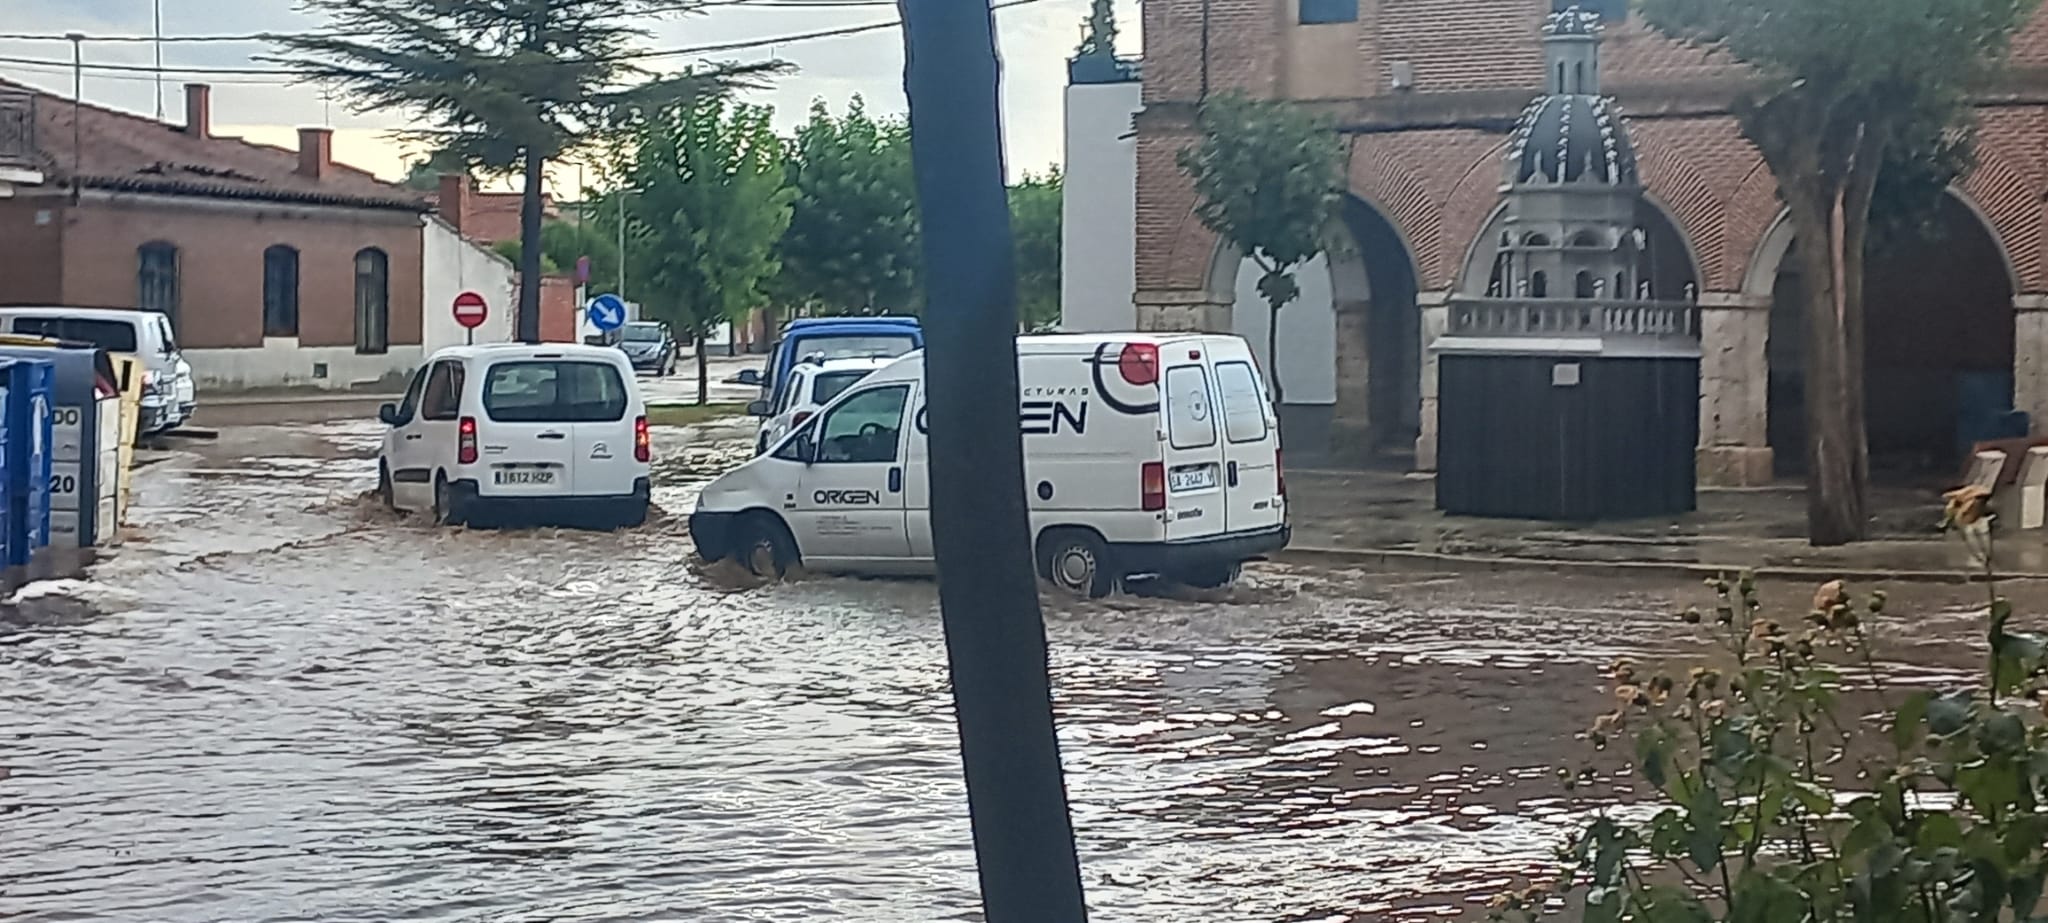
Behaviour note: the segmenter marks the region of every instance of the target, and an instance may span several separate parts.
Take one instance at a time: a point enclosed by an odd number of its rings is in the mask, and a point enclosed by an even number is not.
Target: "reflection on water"
[[[344,425],[257,434],[151,468],[137,485],[145,509],[138,542],[104,568],[85,605],[65,598],[0,619],[0,915],[40,920],[972,920],[977,903],[934,589],[924,582],[808,580],[762,587],[694,566],[677,520],[632,534],[447,532],[383,515],[364,500],[373,428]],[[1584,755],[1573,734],[1606,705],[1596,668],[1621,653],[1655,660],[1691,649],[1664,612],[1673,594],[1610,581],[1395,578],[1262,568],[1230,599],[1055,602],[1048,611],[1060,724],[1091,904],[1098,920],[1339,921],[1476,916],[1477,901],[1541,866],[1593,799],[1629,794],[1624,784],[1564,793],[1553,772]],[[1916,659],[1939,661],[1970,628],[1967,614],[1949,613],[1915,635]],[[687,484],[657,495],[673,511],[692,502]]]

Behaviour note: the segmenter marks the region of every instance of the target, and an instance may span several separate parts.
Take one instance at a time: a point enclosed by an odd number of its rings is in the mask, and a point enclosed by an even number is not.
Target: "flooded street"
[[[661,433],[666,519],[632,534],[449,531],[389,517],[361,497],[375,482],[374,425],[235,428],[138,473],[135,539],[67,601],[46,600],[0,620],[0,918],[33,920],[914,921],[979,918],[935,588],[930,583],[814,579],[747,589],[694,566],[679,516],[728,450]],[[1655,578],[1375,575],[1266,565],[1227,601],[1048,601],[1059,718],[1089,901],[1095,921],[1347,921],[1478,917],[1485,897],[1545,863],[1557,842],[1613,785],[1566,794],[1554,773],[1586,755],[1575,735],[1607,704],[1599,667],[1623,653],[1655,662],[1697,650],[1671,607],[1703,600],[1699,587]],[[1975,589],[1931,587],[1895,591],[1889,658],[1914,674],[1973,663]],[[1798,612],[1811,587],[1772,588]]]

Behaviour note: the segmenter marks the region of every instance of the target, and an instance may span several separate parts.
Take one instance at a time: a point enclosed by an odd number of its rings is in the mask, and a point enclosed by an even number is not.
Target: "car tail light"
[[[651,434],[648,418],[644,415],[636,417],[635,424],[634,453],[636,461],[643,463],[651,461]]]
[[[475,464],[478,460],[478,447],[477,442],[478,428],[476,419],[472,417],[464,417],[460,419],[458,431],[458,463],[464,465]]]
[[[1159,379],[1159,358],[1157,345],[1151,344],[1127,344],[1121,352],[1118,359],[1119,372],[1126,382],[1135,386],[1148,386],[1156,384]]]
[[[1282,454],[1280,450],[1276,449],[1275,458],[1275,470],[1278,493],[1280,497],[1285,497],[1287,493],[1284,472],[1284,466],[1282,462]]]
[[[1142,510],[1150,512],[1166,510],[1166,496],[1167,492],[1164,465],[1159,462],[1147,462],[1142,465],[1141,480]]]

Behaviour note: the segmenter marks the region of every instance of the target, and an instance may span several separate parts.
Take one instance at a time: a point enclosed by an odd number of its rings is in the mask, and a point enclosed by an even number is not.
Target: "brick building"
[[[213,135],[210,90],[200,84],[186,88],[186,123],[171,125],[0,82],[0,121],[18,127],[0,134],[15,150],[0,155],[28,168],[0,194],[0,304],[63,304],[160,310],[169,316],[200,381],[213,388],[315,383],[335,387],[393,378],[417,366],[421,358],[424,199],[332,159],[331,131],[303,128],[298,152]]]
[[[1264,331],[1256,312],[1241,309],[1242,267],[1193,216],[1194,195],[1174,156],[1193,141],[1193,109],[1207,95],[1231,90],[1298,100],[1332,114],[1350,143],[1344,244],[1305,271],[1303,300],[1283,315],[1281,370],[1294,403],[1296,380],[1328,379],[1287,409],[1291,436],[1346,461],[1435,466],[1435,380],[1428,347],[1443,330],[1453,295],[1486,295],[1502,215],[1501,166],[1518,114],[1545,81],[1539,30],[1554,0],[1149,0],[1144,6],[1143,108],[1136,117],[1136,324],[1145,327]],[[1659,261],[1657,297],[1697,300],[1702,334],[1701,478],[1711,484],[1758,484],[1791,472],[1801,455],[1801,363],[1790,233],[1772,176],[1728,112],[1741,67],[1663,39],[1628,18],[1622,0],[1600,0],[1605,23],[1604,91],[1617,98],[1634,142],[1649,202],[1642,224]],[[2009,80],[1979,103],[1979,166],[1955,188],[1926,238],[1900,248],[1904,258],[1873,261],[1869,292],[1868,396],[1873,459],[1906,468],[1950,469],[1959,418],[1971,400],[2004,402],[2048,422],[2048,259],[2044,259],[2044,193],[2048,193],[2048,12],[2017,36]]]

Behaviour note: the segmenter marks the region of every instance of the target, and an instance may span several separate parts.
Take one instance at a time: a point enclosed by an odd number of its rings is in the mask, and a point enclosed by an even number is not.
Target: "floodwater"
[[[447,531],[389,517],[361,498],[374,479],[373,427],[348,424],[231,429],[221,443],[174,454],[139,473],[135,540],[82,585],[0,615],[0,918],[33,920],[910,921],[979,919],[934,586],[927,583],[814,579],[750,588],[693,565],[678,517],[630,534]],[[1608,705],[1598,672],[1613,657],[1682,658],[1697,648],[1668,612],[1700,588],[1602,578],[1377,575],[1262,566],[1227,600],[1048,601],[1058,714],[1089,901],[1095,921],[1347,921],[1476,917],[1486,896],[1544,868],[1556,843],[1602,801],[1629,794],[1623,779],[1566,794],[1554,773],[1589,754],[1575,734]],[[1894,612],[1915,612],[1910,642],[1887,655],[1935,671],[1972,662],[1967,590],[1895,595]],[[664,507],[684,513],[701,478],[732,458],[729,446],[664,431]],[[1773,591],[1796,604],[1810,587]]]

